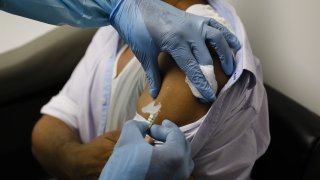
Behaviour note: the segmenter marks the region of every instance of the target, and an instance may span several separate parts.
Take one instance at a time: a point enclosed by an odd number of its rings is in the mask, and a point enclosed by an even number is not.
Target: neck
[[[185,10],[192,5],[197,4],[208,4],[206,0],[162,0],[165,2],[179,9],[184,10]]]

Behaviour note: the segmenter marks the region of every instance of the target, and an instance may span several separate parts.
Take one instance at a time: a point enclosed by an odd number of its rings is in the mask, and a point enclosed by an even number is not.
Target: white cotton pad
[[[145,106],[141,109],[143,113],[155,114],[156,113],[160,110],[161,106],[161,104],[155,105],[155,101],[152,101],[152,102]]]
[[[200,68],[205,77],[209,84],[213,90],[215,94],[218,88],[218,85],[215,77],[214,70],[214,66],[212,65],[200,65]],[[187,76],[185,80],[185,81],[189,86],[194,96],[198,98],[204,99],[203,97],[191,82],[188,78]]]

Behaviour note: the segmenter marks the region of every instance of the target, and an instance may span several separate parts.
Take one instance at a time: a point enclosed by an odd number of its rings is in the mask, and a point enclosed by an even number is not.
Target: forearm
[[[67,125],[60,120],[56,118],[49,116],[45,115],[38,121],[33,130],[32,135],[32,151],[35,157],[46,170],[52,175],[59,178],[65,179],[69,179],[72,175],[75,166],[73,165],[74,161],[72,151],[77,147],[81,145],[79,138]]]
[[[0,0],[0,9],[10,13],[25,17],[46,23],[57,25],[67,24],[72,26],[83,27],[99,27],[104,26],[109,24],[109,16],[111,12],[111,8],[112,2],[108,0],[48,0],[35,1],[25,0]]]

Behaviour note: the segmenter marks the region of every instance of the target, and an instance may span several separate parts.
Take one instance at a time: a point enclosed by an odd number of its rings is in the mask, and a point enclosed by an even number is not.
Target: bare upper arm
[[[66,124],[61,120],[55,117],[48,115],[43,115],[38,121],[33,128],[32,133],[32,143],[33,147],[37,148],[38,146],[36,145],[41,145],[38,147],[42,147],[40,146],[47,141],[51,141],[54,144],[53,139],[56,139],[64,142],[68,142],[73,141],[80,142],[80,139],[74,130],[73,130]]]
[[[196,121],[205,115],[208,111],[212,104],[213,103],[203,103],[197,98],[192,94],[191,90],[185,81],[186,76],[181,69],[177,66],[175,62],[169,54],[162,53],[158,59],[162,81],[161,88],[158,96],[154,99],[148,94],[149,90],[148,83],[139,99],[137,107],[137,112],[141,115],[146,119],[148,119],[149,114],[143,113],[141,109],[148,104],[154,100],[157,104],[161,104],[161,108],[155,123],[160,124],[164,119],[168,119],[172,121],[179,126],[186,125]],[[214,50],[215,49],[210,48],[211,55],[214,62],[214,72],[218,85],[218,90],[217,95],[224,85],[225,85],[229,78],[223,72],[221,67],[220,62]]]

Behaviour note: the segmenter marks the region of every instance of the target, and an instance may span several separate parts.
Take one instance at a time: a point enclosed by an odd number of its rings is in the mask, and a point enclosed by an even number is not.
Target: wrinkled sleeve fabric
[[[267,96],[263,82],[261,63],[253,54],[243,25],[234,8],[224,1],[214,0],[208,0],[212,7],[234,27],[236,33],[243,47],[237,53],[235,57],[236,61],[236,71],[229,80],[224,89],[220,92],[219,96],[211,108],[206,118],[202,123],[197,133],[191,142],[193,158],[195,166],[192,176],[196,179],[209,180],[213,179],[218,180],[249,180],[252,168],[255,162],[266,150],[270,142],[268,107]]]
[[[250,173],[255,162],[266,150],[270,141],[270,138],[268,130],[268,118],[267,97],[262,85],[257,83],[252,89],[248,89],[247,78],[240,78],[238,82],[226,94],[224,100],[224,107],[220,116],[219,121],[215,123],[215,130],[206,134],[209,136],[207,142],[199,152],[194,156],[195,168],[193,174],[193,176],[199,179],[208,179],[223,180],[227,179],[242,180],[250,180]],[[256,106],[253,99],[259,98],[256,96],[260,96],[263,104]]]
[[[83,143],[87,143],[98,135],[99,135],[99,127],[101,126],[102,114],[102,108],[105,101],[103,97],[106,67],[110,66],[110,62],[114,60],[113,55],[117,48],[118,35],[114,29],[110,26],[99,29],[95,35],[85,54],[73,72],[71,76],[61,91],[42,107],[41,113],[53,116],[61,120],[78,133]]]
[[[80,121],[84,103],[85,104],[88,103],[88,92],[90,84],[90,75],[91,77],[90,68],[90,63],[86,63],[91,59],[87,53],[82,59],[73,72],[70,78],[64,86],[63,88],[56,96],[52,97],[50,101],[45,105],[41,108],[41,113],[53,116],[61,120],[74,130],[78,131],[81,125]]]
[[[109,16],[114,6],[115,6],[116,0],[110,1],[112,0],[0,0],[0,9],[7,12],[17,15],[32,19],[46,23],[56,25],[62,25],[66,24],[77,27],[99,27],[109,25]]]

